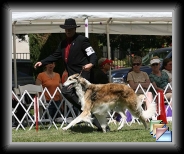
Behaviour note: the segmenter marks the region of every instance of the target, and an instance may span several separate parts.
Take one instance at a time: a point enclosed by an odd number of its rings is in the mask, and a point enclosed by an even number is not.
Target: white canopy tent
[[[14,72],[15,86],[17,87],[16,59],[16,50],[15,35],[18,34],[41,33],[64,33],[64,30],[59,27],[59,25],[64,24],[65,18],[75,18],[77,25],[79,25],[82,27],[77,28],[77,32],[84,32],[87,38],[89,33],[102,33],[107,34],[107,44],[108,54],[110,57],[110,47],[109,34],[118,34],[141,35],[172,35],[172,12],[12,12],[12,29],[13,41],[14,63],[14,68],[15,68]]]
[[[80,25],[82,26],[76,30],[79,32],[84,32],[85,26],[85,19],[88,18],[88,33],[107,33],[106,29],[106,25],[109,24],[109,34],[119,34],[142,35],[172,35],[172,12],[12,12],[12,26],[15,26],[13,30],[14,35],[15,34],[41,33],[61,33],[65,31],[58,26],[64,23],[65,18],[74,18],[79,26]]]

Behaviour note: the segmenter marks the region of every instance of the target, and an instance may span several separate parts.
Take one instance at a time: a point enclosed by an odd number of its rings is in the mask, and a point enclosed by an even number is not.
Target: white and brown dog
[[[123,126],[126,119],[125,113],[126,109],[128,109],[132,115],[138,118],[144,125],[147,130],[147,126],[146,119],[150,118],[155,114],[156,110],[156,106],[153,102],[146,111],[143,110],[141,106],[143,102],[140,97],[138,97],[132,88],[127,85],[123,84],[114,83],[102,84],[93,84],[78,74],[74,74],[74,75],[68,77],[67,81],[62,85],[64,86],[68,86],[68,88],[72,88],[74,87],[81,103],[81,107],[82,113],[77,117],[69,124],[65,127],[63,127],[63,130],[66,130],[73,126],[77,123],[81,121],[89,122],[90,123],[92,127],[94,127],[91,121],[92,120],[91,115],[92,112],[95,115],[99,122],[103,130],[103,132],[106,132],[107,121],[106,116],[107,118],[108,111],[112,110],[120,114],[123,119],[123,121],[119,127],[118,128],[119,131]]]

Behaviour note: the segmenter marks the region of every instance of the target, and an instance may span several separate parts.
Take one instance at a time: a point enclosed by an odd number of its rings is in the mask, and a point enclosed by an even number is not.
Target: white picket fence
[[[31,107],[27,109],[24,108],[25,112],[25,114],[23,118],[22,119],[18,119],[15,114],[16,113],[16,109],[18,106],[19,105],[23,106],[22,103],[22,101],[27,93],[27,90],[21,97],[17,95],[16,95],[15,91],[12,91],[12,95],[14,95],[18,102],[17,106],[13,109],[12,110],[12,117],[13,119],[18,121],[20,123],[19,124],[16,128],[17,131],[19,128],[23,128],[25,130],[29,130],[35,128],[32,126],[36,126],[36,118],[34,118],[35,113],[33,109],[31,114]],[[39,127],[42,126],[49,129],[53,126],[57,129],[60,128],[62,128],[65,123],[66,125],[69,119],[71,120],[77,116],[74,112],[73,109],[72,104],[69,103],[64,97],[62,101],[61,100],[61,105],[64,104],[64,111],[62,114],[60,108],[57,109],[57,111],[60,115],[61,116],[54,121],[52,119],[52,123],[47,123],[48,127],[44,126],[43,123],[39,123]],[[169,87],[172,91],[172,86],[169,84],[168,84],[164,92],[165,104],[165,110],[167,117],[167,121],[172,121],[172,105],[171,107],[172,98],[171,100],[167,100],[165,94],[168,88],[169,90]],[[145,92],[140,83],[135,91],[136,93],[138,89],[141,89],[143,91],[143,95],[144,95],[146,99],[146,92],[150,91],[152,88],[153,92],[153,99],[151,103],[155,103],[156,102],[159,107],[160,102],[158,98],[159,98],[159,94],[157,92],[154,88],[152,84],[151,83],[146,91]],[[140,124],[139,120],[131,115],[128,110],[126,110],[127,120],[126,118],[126,123],[127,125],[131,125],[133,123],[137,122]],[[109,112],[109,116],[108,119],[109,119],[108,123],[120,124],[121,123],[117,123],[115,119],[114,121],[114,112]],[[26,128],[23,124],[27,119],[26,117],[30,117],[31,121],[31,126],[28,125]],[[61,93],[60,88],[56,88],[55,92],[54,92],[53,96],[49,95],[52,99],[58,90],[59,93]],[[160,114],[160,108],[158,108],[158,112],[154,115],[157,116]],[[49,93],[49,92],[46,87],[43,91],[45,92],[45,91]],[[28,93],[28,95],[33,102],[34,100]],[[38,98],[38,102],[39,101],[43,98]]]

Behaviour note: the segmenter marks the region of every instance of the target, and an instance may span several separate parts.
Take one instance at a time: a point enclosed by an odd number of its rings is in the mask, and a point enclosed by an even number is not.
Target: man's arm
[[[57,49],[56,49],[54,53],[42,60],[41,61],[42,65],[44,65],[48,64],[52,62],[55,62],[61,58],[62,58],[62,50],[61,52],[62,48],[61,43],[60,43]]]

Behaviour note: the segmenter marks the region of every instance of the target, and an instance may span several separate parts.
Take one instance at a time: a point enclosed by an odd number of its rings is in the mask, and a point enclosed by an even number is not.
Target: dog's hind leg
[[[123,127],[126,120],[126,115],[125,110],[122,111],[115,111],[118,112],[120,114],[121,118],[120,126],[119,126],[117,130],[123,129],[121,128]]]
[[[89,122],[94,129],[93,123],[92,125],[91,120],[91,115],[90,111],[89,113],[85,111],[84,110],[81,114],[72,121],[65,127],[61,128],[64,130],[66,130],[73,126],[77,123],[78,123],[82,121]]]
[[[142,114],[142,110],[143,110],[141,106],[139,107],[138,108],[138,109],[134,111],[130,109],[129,110],[132,115],[138,118],[139,118],[139,119],[143,124],[146,130],[147,129],[148,129],[147,125],[146,120],[141,114]]]
[[[102,129],[105,134],[106,132],[107,120],[106,116],[107,118],[107,113],[102,114],[104,115],[94,114],[96,117],[101,126]]]
[[[146,120],[143,116],[140,116],[139,119],[143,124],[146,130],[148,129],[147,125]]]

